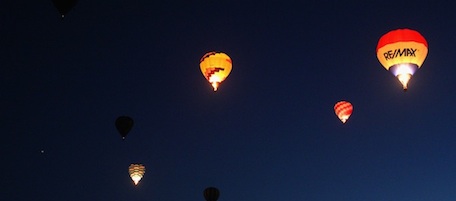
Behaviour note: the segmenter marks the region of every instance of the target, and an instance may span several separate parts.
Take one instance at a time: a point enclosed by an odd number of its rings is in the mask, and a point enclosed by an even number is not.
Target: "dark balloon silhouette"
[[[220,194],[218,189],[214,187],[209,187],[204,190],[204,196],[206,200],[207,201],[217,201],[217,198],[218,200]]]
[[[54,5],[58,10],[61,15],[62,19],[63,19],[68,12],[76,5],[77,1],[78,0],[52,0],[52,1]]]
[[[115,125],[123,140],[125,138],[132,128],[134,124],[134,123],[133,119],[127,116],[121,116],[117,118],[115,122]]]

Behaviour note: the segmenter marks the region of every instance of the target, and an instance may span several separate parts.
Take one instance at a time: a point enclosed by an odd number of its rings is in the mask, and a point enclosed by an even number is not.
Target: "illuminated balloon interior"
[[[389,69],[389,70],[393,75],[397,77],[400,82],[402,83],[404,91],[405,90],[407,90],[407,86],[409,81],[414,73],[418,70],[418,66],[413,64],[397,64]]]
[[[141,176],[137,174],[133,174],[132,176],[131,174],[131,177],[135,184],[136,186],[138,184],[142,177]]]

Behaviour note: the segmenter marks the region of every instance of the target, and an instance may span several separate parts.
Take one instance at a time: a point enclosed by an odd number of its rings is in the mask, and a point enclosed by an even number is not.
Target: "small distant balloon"
[[[342,122],[345,123],[351,115],[353,111],[353,107],[351,103],[347,101],[340,101],[335,104],[334,109],[335,113]]]
[[[78,1],[76,0],[52,0],[52,1],[54,5],[58,10],[61,15],[62,19],[63,19],[68,12],[76,5]]]
[[[217,201],[217,200],[219,197],[220,193],[218,189],[214,187],[209,187],[205,189],[203,195],[204,193],[204,199],[205,197],[206,201]]]
[[[221,82],[222,82],[227,78],[230,73],[232,69],[232,61],[230,57],[226,54],[221,52],[208,52],[201,58],[200,63],[200,69],[202,73],[207,80],[212,86],[215,92],[218,88]]]
[[[131,178],[134,182],[135,185],[138,185],[139,181],[141,180],[145,173],[145,166],[141,164],[131,164],[129,167],[129,173]]]
[[[125,139],[125,138],[132,128],[134,124],[134,122],[132,118],[128,116],[120,116],[116,119],[115,124],[116,128],[123,139]]]

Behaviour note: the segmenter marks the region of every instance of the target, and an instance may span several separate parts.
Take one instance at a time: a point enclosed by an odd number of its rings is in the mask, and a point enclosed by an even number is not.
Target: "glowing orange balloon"
[[[216,91],[217,91],[219,84],[224,81],[230,73],[232,69],[232,61],[228,55],[224,53],[220,52],[210,52],[208,53],[207,53],[201,58],[200,63],[200,68],[202,73],[209,82],[213,87],[215,92]]]
[[[145,166],[141,164],[131,164],[129,167],[129,173],[131,178],[134,182],[135,185],[137,185],[144,175],[145,173]]]
[[[334,109],[335,113],[342,122],[345,123],[348,119],[352,113],[353,111],[353,107],[351,103],[346,101],[340,101],[335,104]]]
[[[422,65],[428,53],[428,44],[424,37],[418,31],[407,29],[397,29],[389,32],[382,36],[379,41],[376,49],[377,57],[380,62],[384,67],[386,69],[399,79],[403,86],[405,92],[407,89],[407,85],[412,76]]]

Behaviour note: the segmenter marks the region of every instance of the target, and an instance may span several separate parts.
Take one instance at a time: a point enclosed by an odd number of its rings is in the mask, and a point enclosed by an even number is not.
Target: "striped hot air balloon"
[[[220,52],[208,52],[210,53],[207,53],[201,58],[200,63],[200,68],[202,73],[209,82],[213,87],[214,91],[217,91],[219,84],[224,81],[230,73],[232,69],[232,61],[228,55],[224,53]]]
[[[334,109],[335,113],[342,122],[345,123],[348,119],[352,113],[353,111],[353,107],[351,103],[347,101],[340,101],[335,104]]]
[[[129,167],[129,173],[132,180],[134,181],[135,185],[137,185],[144,175],[145,173],[145,166],[141,164],[131,164]]]
[[[421,67],[428,53],[428,44],[424,37],[417,31],[409,29],[397,29],[389,32],[382,36],[379,41],[376,49],[377,57],[380,62],[384,67],[386,69],[399,79],[403,86],[405,92],[407,89],[407,85],[412,76],[416,71],[417,69]]]

